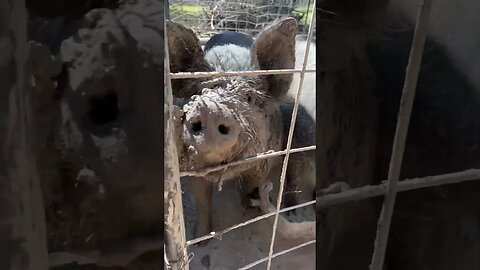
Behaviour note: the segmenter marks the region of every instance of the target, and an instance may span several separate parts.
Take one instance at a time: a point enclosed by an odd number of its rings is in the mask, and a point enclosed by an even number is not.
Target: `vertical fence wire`
[[[428,21],[432,0],[422,0],[417,16],[417,21],[414,33],[409,60],[406,70],[405,80],[399,110],[397,124],[388,174],[387,191],[381,213],[378,221],[378,225],[374,251],[370,267],[371,270],[382,270],[385,256],[391,222],[396,199],[397,185],[400,175],[404,150],[407,136],[411,113],[415,96],[417,82],[419,74],[428,27]]]
[[[272,261],[273,250],[274,246],[276,233],[278,222],[279,213],[281,205],[285,179],[288,161],[289,160],[290,150],[293,138],[298,110],[300,94],[301,94],[304,80],[305,72],[307,65],[309,51],[313,34],[313,26],[315,22],[315,16],[316,12],[313,12],[308,31],[306,48],[305,53],[303,58],[302,69],[301,73],[294,105],[292,115],[289,131],[286,148],[286,153],[284,158],[280,180],[280,185],[278,194],[274,221],[271,242],[270,246],[267,266],[267,270],[270,270]],[[316,6],[316,1],[314,1],[313,6],[314,11]]]
[[[182,194],[180,180],[176,146],[174,142],[173,111],[173,97],[171,85],[169,57],[167,24],[164,22],[164,40],[165,44],[164,65],[164,96],[165,100],[164,107],[165,112],[164,115],[165,141],[164,147],[165,151],[164,156],[165,161],[164,176],[164,199],[165,247],[165,265],[167,269],[178,270],[189,270],[189,262],[187,250],[182,200]]]

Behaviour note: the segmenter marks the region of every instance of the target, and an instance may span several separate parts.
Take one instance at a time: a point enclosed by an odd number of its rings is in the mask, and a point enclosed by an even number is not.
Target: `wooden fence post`
[[[166,23],[164,27],[165,39],[164,74],[164,163],[164,202],[165,236],[165,256],[167,269],[177,270],[181,269],[188,270],[188,255],[186,246],[185,227],[183,212],[181,184],[180,183],[178,157],[174,138],[173,121],[173,110],[172,112],[173,98],[171,87],[168,50],[168,40],[166,27]]]

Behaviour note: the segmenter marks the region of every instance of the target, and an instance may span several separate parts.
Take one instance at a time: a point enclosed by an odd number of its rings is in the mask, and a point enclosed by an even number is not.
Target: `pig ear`
[[[293,69],[295,65],[295,40],[297,29],[297,21],[293,18],[285,18],[269,26],[261,32],[255,41],[252,50],[253,56],[255,56],[259,67],[264,70],[279,69]],[[270,93],[272,96],[281,97],[287,93],[293,77],[293,74],[286,74],[282,75],[271,75],[267,76],[270,87]]]
[[[167,21],[168,47],[169,45],[170,68],[171,72],[184,72],[205,71],[209,71],[210,69],[204,57],[204,54],[200,44],[199,40],[191,29],[188,29],[182,25],[171,21]]]
[[[179,72],[187,72],[212,71],[212,68],[209,66],[204,57],[204,53],[201,47],[199,40],[191,29],[188,29],[182,25],[171,21],[166,21],[169,52],[170,71],[174,73]],[[198,90],[195,86],[195,79],[183,79],[179,80],[172,80],[172,91],[174,96],[187,98],[192,95],[197,94]]]

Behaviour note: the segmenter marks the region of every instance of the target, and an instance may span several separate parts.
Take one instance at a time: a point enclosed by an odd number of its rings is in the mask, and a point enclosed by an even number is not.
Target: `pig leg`
[[[300,201],[299,196],[301,191],[302,193],[301,186],[302,176],[305,176],[302,169],[302,160],[299,154],[291,154],[289,160],[286,174],[284,195],[284,201],[286,207],[297,205]]]
[[[212,230],[211,212],[212,194],[212,186],[210,183],[198,178],[190,178],[189,183],[193,194],[195,198],[196,208],[197,223],[195,236],[200,237],[209,234]],[[200,243],[206,243],[205,241]]]
[[[292,166],[289,165],[287,171],[284,196],[285,205],[286,207],[293,206],[299,204],[298,194],[299,190],[298,178],[292,170]]]
[[[259,188],[260,184],[265,182],[265,181],[264,177],[262,177],[251,175],[247,175],[249,176],[243,176],[241,181],[240,182],[241,202],[242,204],[245,209],[251,208],[253,207],[251,202],[252,198],[254,200],[259,199]]]
[[[292,155],[288,165],[287,174],[286,184],[284,196],[286,207],[291,206],[299,204],[315,199],[316,175],[315,173],[314,156],[312,156],[301,154]]]
[[[278,218],[277,231],[278,235],[284,239],[291,240],[297,240],[308,241],[312,240],[316,238],[316,221],[299,222],[299,223],[294,222],[290,222],[281,215],[280,214]],[[271,182],[266,182],[259,187],[259,200],[252,200],[252,206],[258,206],[264,214],[272,213],[276,211],[276,207],[270,202],[269,195],[270,191],[274,188]],[[273,223],[271,218],[268,220]]]

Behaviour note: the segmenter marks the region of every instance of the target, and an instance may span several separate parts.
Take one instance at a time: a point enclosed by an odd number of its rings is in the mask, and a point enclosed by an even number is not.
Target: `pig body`
[[[356,187],[371,184],[379,184],[387,175],[406,68],[410,52],[416,14],[420,5],[419,1],[326,1],[319,2],[321,10],[334,12],[329,14],[324,13],[317,26],[322,37],[318,50],[320,54],[318,104],[319,131],[318,154],[319,188],[327,187],[333,182],[340,180]],[[479,2],[466,1],[433,1],[428,34],[421,66],[403,160],[400,179],[422,177],[459,171],[471,168],[480,168],[480,150],[478,80],[475,76],[478,52],[476,29],[478,17],[472,14]],[[391,226],[384,269],[478,269],[479,231],[479,181],[398,193]],[[368,269],[373,251],[376,226],[383,199],[364,200],[317,211],[317,269]],[[406,15],[407,20],[400,22],[390,20]],[[392,9],[385,9],[379,2],[391,4]],[[467,8],[464,12],[452,13]]]
[[[465,72],[464,67],[473,67],[473,62],[468,65],[459,58],[449,43],[446,47],[437,39],[433,30],[427,38],[415,98],[400,179],[408,179],[450,173],[480,167],[480,105],[478,79],[472,80],[471,70]],[[478,181],[398,193],[390,234],[392,238],[388,247],[386,266],[390,269],[473,269],[480,267],[480,261],[477,255],[480,251],[480,205],[479,201],[480,185]],[[408,28],[401,31],[386,31],[383,41],[372,40],[369,50],[370,59],[376,75],[376,87],[380,110],[378,131],[379,145],[377,151],[375,180],[387,179],[388,169],[404,78],[414,30]],[[457,64],[461,60],[466,65],[459,68]],[[463,30],[464,36],[471,31]],[[470,51],[473,58],[478,54]]]
[[[233,44],[244,48],[251,49],[251,48],[253,44],[253,38],[249,35],[243,33],[231,31],[225,31],[225,32],[214,35],[213,37],[209,39],[205,45],[204,50],[206,52],[208,51],[212,48],[218,46],[230,44]]]
[[[286,205],[291,206],[315,199],[315,190],[317,182],[317,178],[315,164],[315,150],[290,154],[287,171],[285,201]],[[305,73],[302,87],[302,91],[299,97],[299,104],[291,148],[298,148],[316,145],[316,73]],[[294,74],[292,82],[288,94],[288,101],[281,106],[284,126],[284,145],[286,146],[294,104],[294,98],[296,97],[300,81],[300,74]],[[301,38],[297,37],[295,49],[296,58],[295,65],[295,69],[302,69],[306,50],[307,42]],[[310,46],[306,63],[306,69],[316,69],[316,45],[313,41]]]

